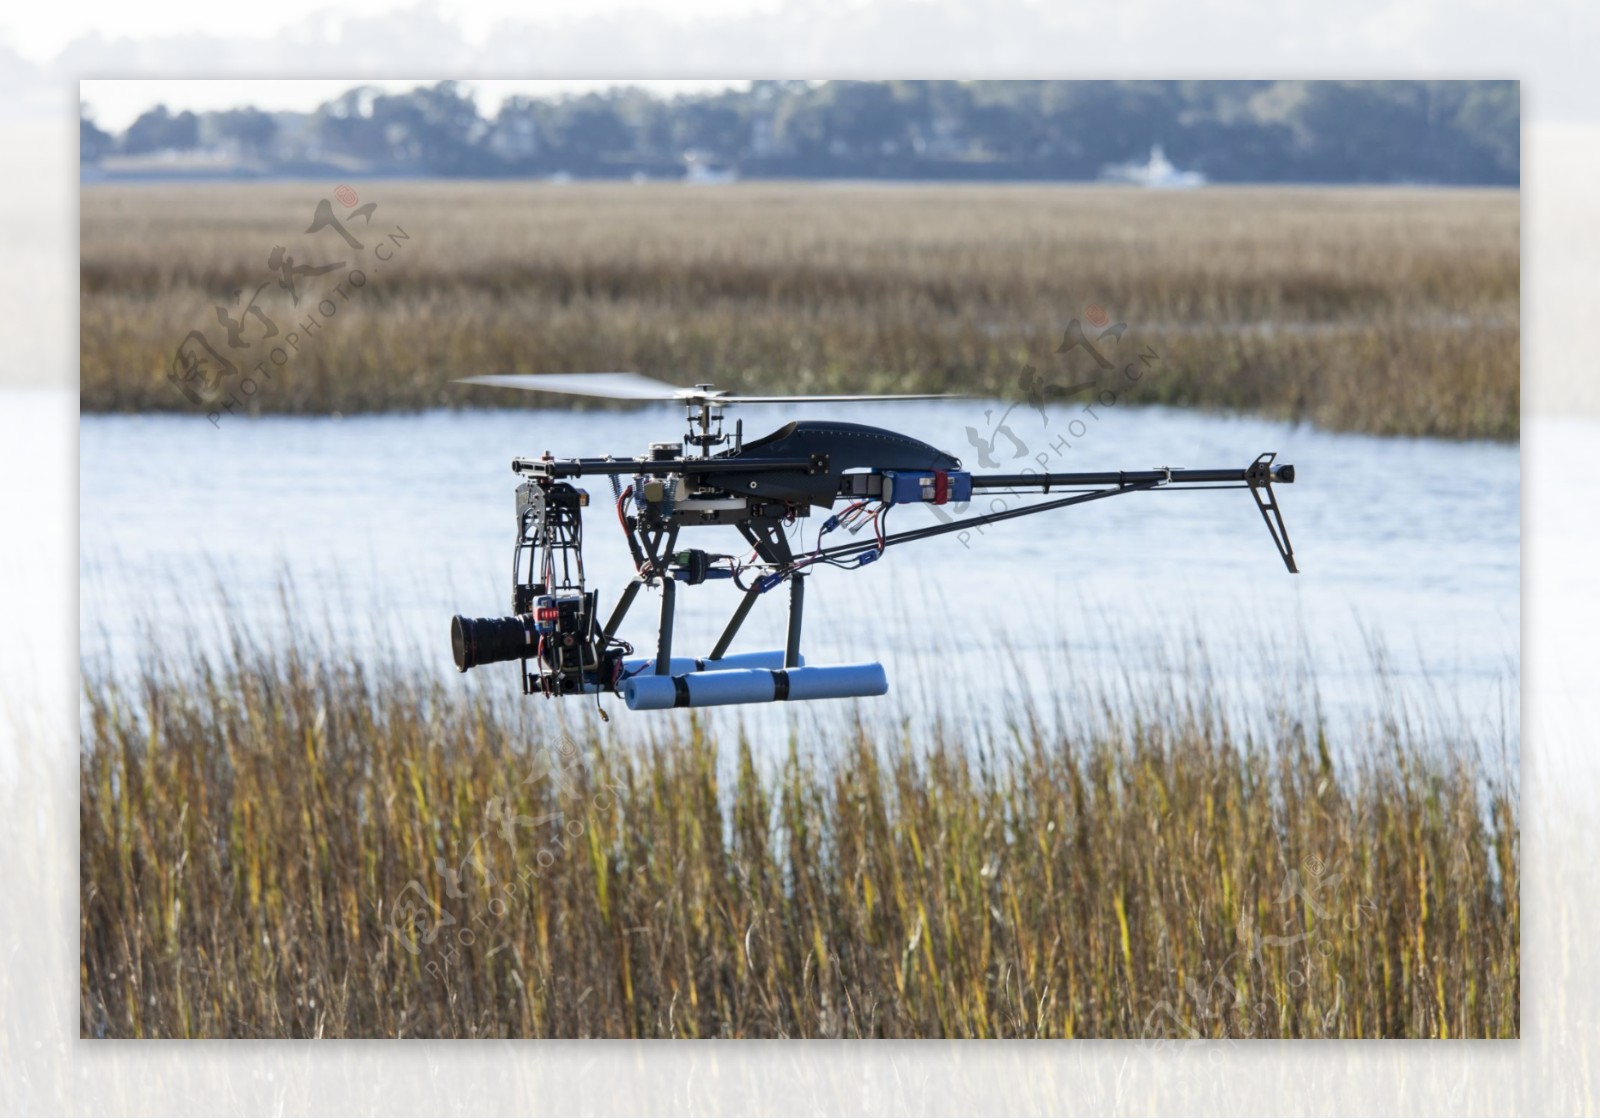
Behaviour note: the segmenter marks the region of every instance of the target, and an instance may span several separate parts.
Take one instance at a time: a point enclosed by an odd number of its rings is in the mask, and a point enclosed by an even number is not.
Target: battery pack
[[[917,503],[941,504],[970,501],[973,483],[969,472],[962,471],[886,471],[865,472],[847,475],[842,495],[854,497],[877,498],[887,505]]]

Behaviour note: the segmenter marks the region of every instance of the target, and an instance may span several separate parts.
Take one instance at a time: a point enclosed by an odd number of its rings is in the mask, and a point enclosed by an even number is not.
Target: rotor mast
[[[722,395],[709,383],[695,384],[691,391],[685,395],[686,417],[689,427],[684,438],[685,446],[700,447],[700,458],[711,457],[712,449],[728,441],[728,436],[722,431],[723,409]]]

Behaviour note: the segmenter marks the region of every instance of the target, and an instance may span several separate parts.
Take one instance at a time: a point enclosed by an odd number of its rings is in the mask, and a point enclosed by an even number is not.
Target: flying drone
[[[806,579],[826,567],[856,569],[874,562],[893,546],[1123,495],[1169,489],[1248,488],[1289,573],[1298,571],[1273,485],[1294,482],[1294,466],[1275,464],[1276,453],[1263,453],[1244,468],[973,474],[956,457],[908,435],[861,424],[821,420],[795,420],[758,439],[744,440],[742,420],[725,433],[722,413],[728,407],[940,398],[949,394],[810,396],[747,396],[718,390],[707,383],[684,389],[633,373],[466,377],[466,383],[686,406],[688,429],[680,441],[651,443],[643,457],[513,458],[512,469],[518,476],[510,617],[452,619],[454,661],[461,672],[490,663],[519,661],[523,693],[550,696],[618,694],[632,711],[884,695],[889,688],[882,664],[807,665],[800,651]],[[602,622],[597,595],[585,582],[583,513],[592,497],[572,480],[604,477],[636,573]],[[678,588],[728,579],[743,595],[715,645],[704,658],[674,656],[673,633]],[[897,505],[961,505],[991,491],[1040,495],[1044,500],[889,533],[885,523]],[[782,650],[731,653],[733,642],[758,599],[787,584],[787,642]],[[660,591],[659,625],[653,657],[640,655],[617,632],[640,592],[646,586]],[[751,551],[729,554],[679,546],[686,530],[735,528]],[[829,512],[814,535],[801,530],[798,552],[789,531],[819,508]]]

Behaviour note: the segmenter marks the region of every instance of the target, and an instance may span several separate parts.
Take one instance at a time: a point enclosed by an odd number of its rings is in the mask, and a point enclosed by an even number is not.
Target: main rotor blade
[[[632,372],[570,374],[518,374],[482,375],[458,379],[459,383],[640,401],[679,401],[687,390]]]
[[[922,394],[871,394],[825,395],[763,396],[749,396],[733,394],[717,398],[717,402],[723,404],[778,404],[824,402],[840,402],[957,399],[967,398],[967,394],[955,393],[926,393]]]
[[[482,375],[458,379],[460,383],[626,400],[672,402],[691,404],[710,403],[718,405],[778,404],[945,399],[963,398],[965,394],[947,393],[897,394],[789,395],[745,395],[713,389],[679,387],[632,372]]]

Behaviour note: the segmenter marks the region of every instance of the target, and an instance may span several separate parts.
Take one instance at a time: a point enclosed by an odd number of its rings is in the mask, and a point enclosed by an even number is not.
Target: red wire
[[[633,491],[633,487],[629,485],[620,493],[616,502],[616,510],[619,520],[619,524],[623,527],[625,534],[627,530],[625,518],[623,511],[624,504]]]
[[[622,490],[616,502],[616,510],[620,524],[626,536],[628,531],[623,510],[626,502],[633,492],[633,486],[629,485]],[[636,566],[636,574],[642,577],[645,573],[644,567]],[[632,550],[630,546],[630,554]]]

